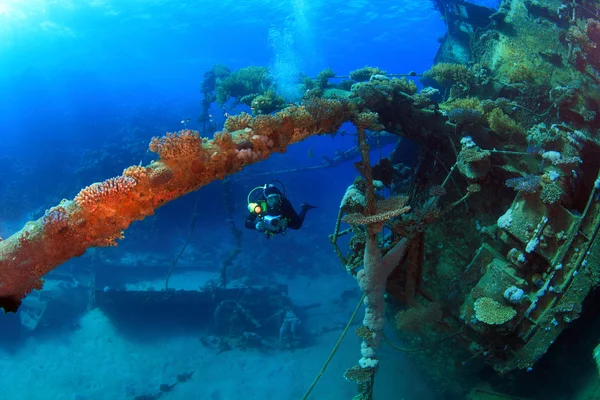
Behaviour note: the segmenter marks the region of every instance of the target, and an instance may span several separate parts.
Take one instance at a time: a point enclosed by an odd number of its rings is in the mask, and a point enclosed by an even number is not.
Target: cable
[[[311,385],[302,398],[302,400],[306,400],[320,379],[327,368],[334,355],[338,349],[341,344],[351,325],[362,305],[366,295],[366,291],[362,296],[353,313],[337,342],[328,357],[317,376],[313,381]]]
[[[193,233],[196,221],[198,214],[197,212],[200,195],[198,194],[196,198],[194,207],[190,222],[189,232],[185,242],[180,251],[176,257],[173,261],[169,269],[167,276],[165,280],[165,291],[169,292],[169,281],[172,274],[173,270],[179,259],[181,257],[190,241]]]

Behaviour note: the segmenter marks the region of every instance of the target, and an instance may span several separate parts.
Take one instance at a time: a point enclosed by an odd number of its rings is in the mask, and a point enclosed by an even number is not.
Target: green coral
[[[254,115],[263,114],[269,114],[275,111],[282,109],[285,105],[285,100],[281,97],[276,95],[274,91],[270,90],[263,94],[255,96],[253,100],[252,99],[251,106]]]
[[[217,83],[231,74],[230,69],[226,65],[222,64],[216,64],[209,70],[204,73],[204,79],[202,83],[202,93],[209,93],[216,89]]]
[[[252,94],[245,95],[239,98],[238,100],[239,102],[248,106],[251,107],[252,103],[252,102],[256,97],[260,95],[260,93],[250,93]]]
[[[423,76],[433,80],[441,85],[450,86],[457,84],[470,88],[475,83],[475,78],[471,71],[466,66],[461,64],[445,63],[437,63],[429,70],[424,72]]]
[[[507,78],[509,83],[533,83],[535,80],[535,72],[531,67],[524,63],[520,63],[507,68],[505,74]]]
[[[328,84],[328,79],[333,78],[335,77],[335,73],[332,69],[328,68],[319,73],[316,79],[316,84],[318,88],[323,89],[327,88]]]
[[[367,81],[374,75],[385,75],[387,71],[376,67],[367,66],[350,72],[349,76],[353,81],[360,82]]]
[[[474,109],[483,112],[480,99],[476,97],[466,97],[464,98],[458,98],[451,101],[446,102],[440,105],[441,108],[445,110],[450,111],[457,109]]]
[[[328,79],[335,77],[335,73],[332,69],[328,68],[321,71],[314,80],[306,76],[302,76],[302,81],[305,88],[305,96],[303,96],[307,98],[318,97],[322,97],[324,90],[329,87]]]
[[[251,66],[243,68],[232,73],[217,84],[216,91],[216,99],[218,103],[223,104],[228,101],[230,97],[235,97],[240,98],[247,95],[264,93],[271,85],[268,69],[264,67]]]
[[[352,96],[360,98],[366,107],[372,109],[376,109],[392,103],[400,98],[406,98],[406,95],[412,95],[416,93],[417,89],[416,85],[413,81],[404,78],[400,79],[373,80],[368,82],[363,82],[357,83],[352,86]]]
[[[350,89],[347,90],[339,88],[331,88],[324,91],[323,90],[322,97],[328,98],[347,99],[351,96],[351,94]]]
[[[210,70],[217,78],[221,79],[225,78],[231,74],[231,70],[224,64],[215,64]]]
[[[491,111],[487,117],[490,128],[497,133],[502,136],[509,139],[516,135],[524,136],[525,132],[524,128],[517,122],[511,118],[501,110],[498,108],[496,108]]]

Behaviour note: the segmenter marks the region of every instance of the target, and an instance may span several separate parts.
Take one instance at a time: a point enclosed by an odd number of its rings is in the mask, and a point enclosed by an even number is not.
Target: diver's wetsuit
[[[282,202],[279,210],[267,210],[266,215],[273,216],[280,216],[287,220],[287,228],[294,229],[301,229],[306,213],[310,207],[304,206],[299,214],[295,211],[288,198],[282,197]],[[246,228],[251,229],[255,229],[258,214],[252,213],[248,215],[245,224]],[[264,196],[260,196],[265,200]],[[277,233],[282,231],[280,229]]]

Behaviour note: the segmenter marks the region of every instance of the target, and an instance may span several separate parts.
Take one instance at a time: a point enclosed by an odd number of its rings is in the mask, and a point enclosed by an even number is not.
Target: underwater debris
[[[444,94],[438,112],[410,91],[396,90],[385,80],[355,84],[352,90],[360,105],[378,114],[378,120],[389,131],[418,142],[425,148],[409,184],[410,203],[420,204],[393,224],[393,231],[405,234],[426,231],[424,244],[408,248],[403,267],[395,269],[387,281],[387,292],[399,305],[390,301],[385,305],[412,315],[431,304],[443,303],[441,317],[425,332],[397,333],[405,341],[416,344],[445,336],[441,332],[467,325],[470,339],[462,338],[451,346],[437,346],[429,355],[411,354],[434,380],[462,399],[464,387],[471,385],[485,362],[501,374],[518,369],[530,370],[578,313],[560,311],[581,302],[597,284],[600,274],[592,265],[600,259],[600,246],[596,240],[600,183],[597,145],[598,111],[597,79],[588,60],[583,74],[573,67],[570,53],[583,50],[594,26],[577,3],[566,7],[581,10],[575,13],[558,11],[560,26],[541,21],[537,2],[529,2],[529,13],[523,1],[515,0],[503,4],[489,27],[482,25],[460,39],[452,38],[452,45],[464,40],[472,59],[459,66],[450,61],[424,74],[424,82]],[[337,223],[331,243],[347,271],[355,275],[362,265],[370,221],[345,217],[355,224],[343,231]],[[348,214],[366,215],[365,189],[360,179],[348,188],[343,203]],[[578,44],[559,41],[567,23],[578,25]],[[430,224],[412,222],[431,210],[441,210]],[[337,237],[351,234],[347,255],[337,245]],[[458,24],[470,23],[463,12],[445,19]],[[394,240],[391,234],[378,243],[382,249]],[[366,164],[360,163],[358,172],[366,179]],[[367,341],[373,333],[364,326],[362,335]],[[469,198],[469,208],[454,207]],[[420,189],[431,188],[428,199]],[[350,207],[349,198],[361,198]],[[357,380],[368,382],[368,373]],[[445,12],[453,12],[452,6],[444,7]],[[363,373],[358,365],[351,371]],[[458,364],[461,370],[447,368]],[[551,7],[540,1],[539,7]],[[457,168],[461,176],[451,174]],[[392,196],[401,194],[392,188]],[[341,206],[339,220],[344,218]]]
[[[279,331],[279,340],[282,346],[286,348],[292,348],[297,347],[301,339],[300,332],[300,327],[301,321],[292,310],[288,310],[285,314],[282,324]]]

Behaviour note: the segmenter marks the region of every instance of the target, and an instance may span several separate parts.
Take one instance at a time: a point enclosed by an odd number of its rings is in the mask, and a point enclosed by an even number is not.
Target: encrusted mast
[[[300,106],[291,106],[272,115],[260,115],[254,118],[244,114],[228,118],[223,131],[216,133],[211,140],[201,138],[197,132],[186,130],[151,139],[150,150],[159,155],[159,159],[146,166],[133,166],[124,170],[122,175],[89,186],[81,190],[74,200],[65,200],[48,210],[42,218],[28,223],[19,231],[0,243],[0,306],[7,311],[16,311],[21,303],[21,299],[34,289],[40,289],[42,276],[71,258],[82,255],[90,247],[115,245],[132,222],[153,214],[155,209],[211,182],[237,172],[245,166],[265,159],[275,152],[284,152],[287,146],[313,135],[336,132],[343,122],[351,118],[352,112],[348,102],[326,99],[313,99]]]

